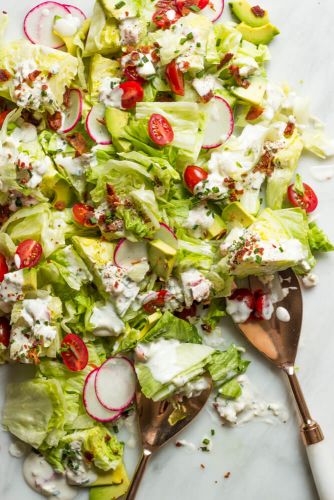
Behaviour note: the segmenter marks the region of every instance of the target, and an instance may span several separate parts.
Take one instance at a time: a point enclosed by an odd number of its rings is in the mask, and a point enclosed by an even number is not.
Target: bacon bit
[[[49,127],[53,130],[56,131],[60,129],[62,124],[62,116],[60,111],[56,111],[53,115],[48,114],[47,119]]]
[[[228,177],[226,177],[223,182],[224,182],[229,189],[234,189],[235,187],[235,182],[232,178]]]
[[[254,105],[255,106],[251,106],[246,116],[246,120],[251,121],[255,120],[264,112],[264,108],[260,106]]]
[[[104,440],[105,438],[105,442],[110,442],[111,438],[112,437],[108,434],[106,434]]]
[[[159,91],[156,96],[156,102],[173,102],[174,100],[173,94],[172,94],[168,92]]]
[[[48,85],[47,84],[43,84],[41,87],[41,89],[45,91],[48,90]]]
[[[83,155],[83,154],[88,152],[88,151],[87,145],[85,139],[81,133],[77,132],[70,135],[67,135],[66,138],[67,142],[75,149],[76,153],[76,157]]]
[[[0,206],[0,224],[1,224],[5,223],[8,219],[10,215],[9,205],[4,205]]]
[[[59,201],[54,204],[54,208],[60,211],[64,210],[66,207],[66,203],[62,201]]]
[[[92,462],[92,461],[94,457],[94,455],[90,452],[86,451],[85,453],[84,451],[84,456],[88,462]]]
[[[288,122],[284,131],[284,136],[287,137],[291,137],[294,132],[295,128],[295,124],[292,122]]]
[[[155,49],[153,51],[152,49],[151,56],[152,60],[154,63],[158,63],[160,60],[159,50]]]
[[[29,74],[28,73],[28,77],[27,77],[30,82],[34,82],[41,73],[41,71],[37,70],[35,70]]]
[[[0,82],[5,82],[11,79],[12,77],[12,76],[8,71],[4,69],[0,69]]]
[[[41,119],[39,119],[35,118],[33,112],[30,111],[26,109],[23,109],[21,115],[25,122],[27,122],[35,126],[36,126],[40,125],[41,121]]]
[[[121,201],[119,197],[118,197],[114,188],[111,184],[108,183],[106,186],[107,191],[107,195],[106,200],[109,206],[113,209],[114,209],[121,204]]]
[[[204,464],[200,464],[201,469],[205,469],[205,465]]]
[[[67,110],[70,106],[70,99],[71,91],[67,86],[64,94],[63,97],[63,103],[66,109],[67,107]]]
[[[206,324],[201,324],[201,328],[208,333],[211,333],[212,329],[212,327],[210,325]]]
[[[273,172],[274,168],[273,159],[273,154],[269,151],[265,151],[263,155],[261,157],[258,163],[254,168],[253,171],[256,172],[258,171],[263,173],[267,175],[267,176],[271,176]]]
[[[256,17],[260,17],[261,18],[265,16],[265,10],[264,10],[258,5],[251,7],[252,14],[253,13]]]
[[[227,479],[230,477],[231,473],[232,472],[227,472],[224,474],[224,478]]]
[[[105,228],[106,232],[115,232],[122,231],[124,228],[124,224],[122,220],[120,219],[118,219],[106,225]]]
[[[235,54],[227,52],[221,60],[218,66],[218,69],[222,68],[225,65],[231,61]]]
[[[240,74],[240,70],[239,66],[235,65],[231,65],[228,69],[232,77],[234,78],[236,85],[246,89],[249,87],[250,83],[247,79],[241,77]]]
[[[208,93],[203,96],[201,96],[201,98],[202,102],[206,103],[210,101],[214,96],[214,95],[213,91],[209,91]]]
[[[28,359],[31,359],[35,365],[39,364],[40,362],[36,348],[32,348],[28,351],[27,355]]]
[[[181,447],[184,445],[180,442],[178,440],[175,444],[176,447]]]

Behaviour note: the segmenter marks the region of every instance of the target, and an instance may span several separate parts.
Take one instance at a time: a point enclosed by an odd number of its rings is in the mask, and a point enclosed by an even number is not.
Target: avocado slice
[[[161,317],[162,315],[161,311],[157,311],[147,317],[147,322],[140,332],[139,339],[140,340],[144,338],[146,334]]]
[[[272,41],[274,37],[281,32],[275,26],[270,23],[264,25],[259,27],[252,27],[243,22],[236,26],[236,29],[243,35],[243,39],[255,44],[255,45],[264,44],[268,44]]]
[[[257,5],[254,9],[246,0],[234,0],[229,3],[232,13],[237,17],[239,21],[244,23],[252,27],[259,27],[269,23],[270,22],[268,12],[262,9],[259,10]],[[262,15],[256,15],[254,12],[258,11]]]
[[[130,142],[125,139],[121,138],[125,127],[127,126],[129,118],[129,114],[125,111],[115,108],[110,107],[106,109],[105,117],[107,129],[112,137],[113,144],[118,151],[128,152],[131,148]]]
[[[240,202],[236,201],[226,206],[223,211],[222,216],[224,220],[230,229],[235,226],[241,226],[246,228],[255,222],[255,218],[244,209]]]
[[[113,260],[114,251],[115,245],[109,241],[105,241],[92,238],[88,238],[79,236],[74,236],[72,239],[73,244],[78,253],[89,267],[94,268],[97,266],[102,266]]]
[[[122,464],[113,471],[103,472],[99,471],[97,480],[93,483],[92,487],[89,492],[89,500],[112,500],[116,499],[125,494],[129,486],[129,481],[127,473],[123,464]]]
[[[72,190],[69,185],[65,180],[61,179],[62,180],[58,181],[54,187],[54,197],[52,201],[52,206],[58,210],[62,210],[69,206],[72,200]]]
[[[167,280],[171,273],[176,259],[177,249],[172,247],[160,239],[156,239],[149,242],[149,246],[148,255],[150,264],[154,272],[162,279]]]
[[[209,227],[207,237],[208,235],[208,239],[218,239],[225,233],[227,229],[226,225],[222,219],[216,214],[214,216],[214,220],[211,226]]]
[[[260,77],[254,77],[250,79],[249,78],[250,84],[247,88],[239,87],[231,87],[231,92],[242,101],[245,101],[252,104],[257,105],[261,105],[263,101],[264,96],[266,89],[267,83],[265,79]]]

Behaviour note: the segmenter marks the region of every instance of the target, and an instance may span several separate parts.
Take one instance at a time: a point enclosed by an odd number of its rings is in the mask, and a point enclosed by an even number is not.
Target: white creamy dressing
[[[186,448],[190,451],[196,451],[197,449],[196,445],[193,443],[187,440],[183,439],[180,440],[180,439],[175,442],[180,445]]]
[[[223,347],[225,344],[225,340],[223,337],[222,327],[218,326],[211,331],[209,332],[203,332],[202,335],[203,342],[204,344],[209,346],[215,348]],[[201,325],[201,318],[199,322]]]
[[[334,165],[318,165],[310,167],[310,172],[313,178],[318,181],[322,182],[330,180],[334,177]]]
[[[111,263],[108,263],[100,269],[99,274],[106,292],[110,293],[111,298],[115,304],[116,309],[119,315],[123,316],[134,301],[139,293],[140,287],[132,280],[127,275],[127,270],[116,266]]]
[[[265,94],[265,102],[264,107],[265,107],[264,111],[261,116],[261,117],[271,121],[274,117],[277,112],[282,106],[283,102],[285,98],[285,94],[280,86],[272,83],[267,83],[267,86]]]
[[[90,318],[90,324],[93,325],[93,332],[95,336],[117,336],[124,331],[125,326],[122,320],[118,316],[115,311],[114,307],[111,303],[107,303],[103,305],[96,303],[93,308],[91,317]]]
[[[183,228],[190,229],[193,235],[198,238],[203,237],[207,232],[214,222],[214,218],[212,213],[208,207],[204,203],[194,208],[189,211],[187,219],[183,223]]]
[[[319,283],[319,276],[314,273],[309,273],[302,277],[302,282],[305,288],[311,288],[315,286]]]
[[[24,270],[22,269],[16,271],[5,274],[3,280],[0,284],[0,309],[4,312],[9,312],[12,304],[18,300],[22,299],[23,295],[24,274]]]
[[[200,377],[200,378],[187,382],[178,393],[179,394],[186,398],[190,398],[199,396],[201,393],[209,387],[209,383],[207,378],[203,377]]]
[[[70,443],[71,453],[71,461],[66,463],[66,479],[70,485],[87,486],[93,483],[97,480],[98,476],[86,462],[81,451],[82,445],[82,441],[73,441]]]
[[[92,155],[81,155],[80,157],[74,158],[70,155],[69,156],[65,156],[58,152],[55,158],[55,162],[63,168],[68,174],[73,176],[80,177],[84,175],[85,171],[89,166],[89,162]]]
[[[31,446],[24,442],[16,439],[11,442],[11,443],[8,450],[10,455],[15,458],[21,458],[28,454],[31,450]]]
[[[48,463],[43,456],[31,452],[25,460],[23,466],[23,474],[27,483],[32,489],[46,497],[56,497],[60,500],[72,500],[78,493],[78,489],[71,486],[67,483],[65,475],[56,473]]]
[[[206,96],[212,92],[216,89],[220,87],[220,86],[217,82],[216,78],[212,75],[208,75],[201,78],[194,78],[192,81],[192,85],[198,94],[202,97]]]
[[[234,59],[233,64],[237,65],[239,68],[239,72],[240,76],[246,78],[250,76],[256,72],[259,68],[258,64],[254,58],[250,56],[246,56],[240,55],[242,56],[238,56]]]
[[[276,310],[276,316],[279,321],[284,322],[289,322],[291,318],[290,315],[289,311],[285,308],[281,306],[278,306]]]
[[[150,77],[156,74],[156,70],[153,61],[151,53],[145,54],[137,50],[125,55],[121,59],[121,63],[122,67],[125,67],[129,64],[136,66],[136,68],[138,75],[144,78]]]
[[[194,301],[201,302],[209,299],[212,284],[204,275],[195,268],[192,268],[187,271],[181,273],[181,280],[183,288],[186,307],[190,307]]]
[[[165,288],[168,293],[168,299],[165,305],[165,309],[173,311],[181,308],[184,301],[184,295],[183,290],[178,280],[174,277],[170,277],[167,282]]]
[[[55,97],[49,86],[48,80],[42,75],[37,76],[36,79],[28,84],[26,80],[31,73],[37,69],[35,60],[28,59],[19,63],[15,68],[13,82],[12,95],[19,106],[36,110],[43,109],[44,106],[49,107],[55,105]]]
[[[77,17],[76,17],[69,13],[64,17],[59,18],[55,20],[54,26],[54,30],[60,35],[64,37],[71,37],[75,35],[81,25],[81,20]]]
[[[118,109],[122,109],[122,103],[123,89],[119,87],[121,80],[115,77],[105,77],[102,81],[99,90],[99,100],[107,107],[113,107]]]
[[[248,320],[253,310],[247,305],[246,300],[238,300],[234,299],[226,298],[226,311],[232,318],[235,323],[243,323]]]
[[[140,36],[142,24],[140,20],[135,17],[125,19],[121,22],[119,26],[121,39],[121,44],[127,46],[125,45],[133,46],[137,45]]]

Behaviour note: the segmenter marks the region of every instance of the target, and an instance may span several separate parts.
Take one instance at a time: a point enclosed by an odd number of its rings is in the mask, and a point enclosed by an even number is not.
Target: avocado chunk
[[[110,242],[96,239],[77,236],[74,236],[72,239],[73,244],[78,253],[89,267],[94,268],[97,266],[102,266],[113,260],[114,250],[114,244]]]
[[[208,235],[208,239],[219,239],[226,231],[227,230],[226,225],[222,219],[216,214],[214,216],[214,220],[211,226],[209,227],[207,237]]]
[[[262,9],[258,6],[253,7],[245,0],[234,0],[229,3],[232,12],[239,21],[244,23],[252,27],[259,27],[269,23],[270,22],[268,12]]]
[[[227,225],[229,229],[236,226],[241,226],[246,228],[255,222],[255,218],[244,209],[240,202],[236,201],[226,206],[223,211],[222,216]]]
[[[125,127],[127,126],[129,118],[129,114],[125,111],[115,108],[110,107],[106,109],[105,117],[107,129],[112,137],[113,144],[118,151],[128,152],[131,148],[130,142],[126,140],[121,138]]]
[[[255,44],[255,45],[264,44],[268,44],[272,41],[274,37],[281,32],[275,26],[270,23],[264,25],[259,27],[252,27],[243,22],[236,26],[236,29],[243,35],[243,39]]]
[[[72,200],[72,190],[69,185],[65,180],[61,179],[62,180],[58,181],[54,187],[54,197],[52,201],[52,205],[55,209],[60,210],[62,210],[69,206]]]
[[[254,77],[250,79],[249,78],[250,84],[247,88],[239,87],[232,87],[231,92],[242,101],[244,101],[256,105],[261,105],[263,101],[264,96],[266,89],[267,83],[265,79],[260,77]]]
[[[177,249],[172,247],[160,239],[156,239],[149,242],[149,248],[148,255],[150,264],[154,272],[162,279],[167,280],[171,273],[174,265],[177,252]]]
[[[140,332],[139,338],[140,340],[144,338],[146,334],[161,317],[162,315],[161,311],[157,311],[147,317],[147,321],[145,325]]]
[[[92,487],[89,492],[89,500],[112,500],[116,499],[125,494],[129,486],[129,480],[123,463],[113,471],[103,472],[99,471],[97,480],[93,483]]]

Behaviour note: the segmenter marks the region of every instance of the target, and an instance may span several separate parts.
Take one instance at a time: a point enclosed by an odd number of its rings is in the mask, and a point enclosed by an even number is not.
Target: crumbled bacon
[[[201,100],[205,103],[209,102],[214,96],[214,95],[213,91],[209,91],[208,93],[202,96],[201,95]]]
[[[6,82],[11,79],[12,76],[11,75],[8,71],[4,69],[0,69],[0,82]]]
[[[229,68],[229,71],[232,77],[234,78],[236,85],[246,89],[249,87],[250,83],[247,79],[241,77],[240,73],[240,69],[239,66],[235,65],[231,65]]]
[[[292,122],[288,122],[285,128],[284,132],[284,136],[287,137],[291,137],[295,129],[295,124]]]
[[[37,118],[35,117],[33,112],[26,109],[23,109],[21,115],[21,116],[24,120],[24,121],[33,125],[36,126],[40,125],[41,122],[41,118]]]
[[[41,71],[37,70],[32,71],[34,72],[29,73],[27,78],[30,82],[34,82],[41,73]]]
[[[36,348],[32,348],[28,351],[27,356],[27,358],[32,360],[35,365],[39,364],[40,362],[40,361]]]
[[[174,95],[168,92],[159,91],[156,96],[156,102],[173,102],[174,100]]]
[[[8,219],[10,215],[10,212],[9,205],[0,205],[0,224],[4,224]]]
[[[108,232],[115,232],[122,231],[124,228],[124,224],[122,220],[120,219],[118,219],[110,223],[106,224],[105,230]]]
[[[66,139],[69,144],[75,149],[76,153],[76,157],[88,152],[87,144],[86,143],[85,139],[81,133],[77,132],[74,133],[66,136]]]
[[[56,111],[53,115],[48,114],[47,119],[49,127],[53,130],[56,131],[60,129],[62,124],[62,116],[60,111]]]
[[[255,120],[264,112],[264,108],[260,106],[256,105],[252,106],[251,107],[246,116],[246,120],[251,121]]]
[[[67,110],[70,106],[70,98],[71,92],[69,88],[67,86],[64,94],[63,97],[63,103],[66,109],[67,107]]]
[[[265,16],[265,10],[263,9],[258,5],[251,7],[252,14],[253,13],[256,17],[260,17],[261,18]]]
[[[106,186],[107,191],[107,195],[106,199],[109,206],[113,209],[114,209],[121,204],[121,200],[120,199],[117,195],[114,188],[111,184],[108,183]]]
[[[221,60],[218,66],[218,69],[222,68],[225,65],[231,61],[234,56],[234,54],[229,52],[224,55],[224,56]]]
[[[257,165],[255,166],[253,171],[256,172],[258,171],[263,173],[267,175],[267,176],[271,176],[273,172],[274,168],[273,157],[274,159],[272,152],[268,151],[265,151],[261,157]]]

